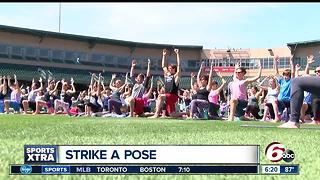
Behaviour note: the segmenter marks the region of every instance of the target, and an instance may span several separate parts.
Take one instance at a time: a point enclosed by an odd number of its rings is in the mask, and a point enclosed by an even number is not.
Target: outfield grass
[[[239,127],[243,124],[252,124],[276,126],[280,124],[274,124],[263,122],[233,122],[193,120],[154,119],[130,118],[93,118],[41,115],[37,116],[9,115],[0,115],[0,137],[1,141],[0,152],[0,179],[112,179],[240,179],[308,179],[317,179],[320,175],[320,158],[318,153],[320,152],[319,141],[320,133],[320,126],[308,125],[302,125],[302,127],[310,127],[319,129],[289,129],[267,128],[251,128]],[[217,144],[256,144],[260,145],[261,150],[260,154],[261,164],[272,164],[264,157],[264,151],[266,146],[273,141],[278,141],[285,145],[295,153],[296,157],[292,164],[300,164],[300,175],[227,175],[175,175],[89,175],[76,176],[66,175],[48,175],[44,176],[40,175],[26,176],[9,175],[9,164],[23,164],[24,159],[23,154],[23,146],[26,144],[53,145],[102,145],[106,144],[111,145],[116,145],[120,144],[127,145],[141,145],[162,144],[171,145],[206,144],[210,145]]]

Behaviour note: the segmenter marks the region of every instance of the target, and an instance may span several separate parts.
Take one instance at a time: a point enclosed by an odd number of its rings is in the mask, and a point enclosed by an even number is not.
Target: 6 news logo
[[[286,162],[291,162],[294,160],[295,156],[294,152],[292,150],[285,148],[286,147],[282,144],[278,142],[272,142],[266,147],[265,154],[267,158],[268,159],[273,162],[278,162],[282,160]]]

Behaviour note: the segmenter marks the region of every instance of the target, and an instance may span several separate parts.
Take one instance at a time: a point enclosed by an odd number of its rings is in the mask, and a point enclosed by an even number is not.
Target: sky
[[[61,11],[60,32],[65,33],[112,39],[141,42],[162,44],[185,45],[200,45],[205,49],[248,48],[266,48],[285,47],[287,43],[301,41],[316,40],[320,39],[320,3],[200,3],[123,3],[61,3]],[[27,28],[57,32],[59,32],[59,3],[0,3],[0,24],[4,25]]]

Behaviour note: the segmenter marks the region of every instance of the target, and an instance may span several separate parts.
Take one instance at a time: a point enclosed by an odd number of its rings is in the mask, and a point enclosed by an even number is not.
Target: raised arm
[[[8,86],[11,90],[12,92],[14,89],[11,84],[11,78],[8,74],[7,78],[8,80]]]
[[[263,94],[264,89],[263,88],[259,88],[261,89],[255,94],[255,97],[259,100],[261,96],[262,92]]]
[[[148,59],[147,68],[147,72],[146,76],[149,77],[150,77],[150,71],[151,61],[152,60]]]
[[[175,75],[175,76],[179,76],[180,78],[181,74],[181,64],[180,60],[181,62],[180,58],[179,49],[174,49],[175,54],[176,52],[177,58],[177,71]]]
[[[313,55],[309,55],[308,57],[307,55],[307,63],[304,73],[306,74],[304,75],[309,75],[309,69],[310,63],[311,65],[314,61],[314,56]]]
[[[259,86],[260,88],[265,90],[269,88],[267,86],[263,86],[263,83],[270,77],[266,77],[258,84],[258,88]]]
[[[237,80],[236,76],[236,72],[239,67],[240,69],[240,62],[237,62],[235,65],[235,69],[233,75],[233,81],[236,81]]]
[[[71,81],[70,79],[72,90],[68,92],[72,93],[75,93],[76,91],[74,84],[74,80],[71,76]],[[100,76],[99,77],[100,79]],[[99,87],[98,86],[98,88],[99,88]]]
[[[57,91],[59,83],[61,82],[59,81],[57,81],[55,87],[52,91],[49,91],[49,95],[50,95]]]
[[[18,82],[16,74],[14,74],[14,75],[15,84],[19,83]]]
[[[115,90],[116,90],[118,89],[114,87],[113,84],[116,77],[116,74],[112,74],[112,76],[109,86],[110,89],[114,91]]]
[[[150,97],[151,94],[153,89],[153,75],[151,78],[150,88],[146,95],[148,97]]]
[[[5,80],[6,78],[7,77],[3,76],[3,88],[2,93],[4,96],[7,92],[7,85]]]
[[[97,86],[97,94],[100,98],[101,94],[101,85],[100,87],[101,83],[101,74],[99,74]]]
[[[164,72],[165,76],[168,72],[166,58],[168,52],[167,49],[163,49],[162,64],[162,68]]]
[[[41,76],[39,79],[40,87],[33,92],[36,92],[41,91],[43,88],[43,84]],[[33,80],[34,82],[34,79]]]
[[[174,83],[178,84],[179,79],[181,75],[181,61],[180,63],[181,59],[180,61],[179,49],[174,49],[175,54],[176,52],[177,64],[177,70],[175,76],[175,80],[176,82]]]
[[[277,54],[274,58],[274,72],[276,77],[280,76],[278,68],[278,64],[280,60],[279,56]]]
[[[211,61],[210,66],[210,71],[208,81],[207,88],[206,86],[207,91],[210,91],[211,89],[211,85],[213,74],[213,67],[214,63],[215,62]]]
[[[202,70],[204,67],[204,62],[201,62],[201,63],[197,76],[197,84],[200,85],[200,78],[202,71]]]
[[[221,78],[222,82],[222,84],[215,90],[217,93],[218,95],[220,93],[226,83],[226,82],[221,73],[222,72],[219,72],[217,73],[220,78]]]
[[[254,77],[250,78],[248,78],[244,81],[247,83],[251,83],[257,80],[261,77],[262,68],[261,63],[261,62],[260,60],[258,64],[259,70],[258,75]]]
[[[192,72],[190,76],[191,76],[190,82],[190,86],[192,91],[194,90],[193,87],[193,81],[194,83],[193,79],[195,76],[196,75]]]
[[[130,78],[133,78],[134,76],[134,69],[137,64],[137,61],[135,59],[133,60],[132,61],[130,73]]]

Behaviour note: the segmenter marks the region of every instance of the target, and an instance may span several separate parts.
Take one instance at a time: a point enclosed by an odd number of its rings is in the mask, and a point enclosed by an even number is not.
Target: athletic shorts
[[[176,104],[178,100],[179,97],[178,96],[174,94],[167,93],[165,94],[166,96],[166,109],[169,115],[170,114],[172,113],[175,112],[176,108]]]
[[[28,101],[28,105],[31,110],[34,111],[36,110],[36,102],[34,102]]]
[[[19,111],[20,109],[20,103],[19,103],[15,101],[10,101],[10,107],[14,109],[15,111]]]
[[[134,101],[135,99],[135,103],[134,112],[138,115],[139,115],[143,113],[144,113],[144,102],[142,98],[135,98]]]

